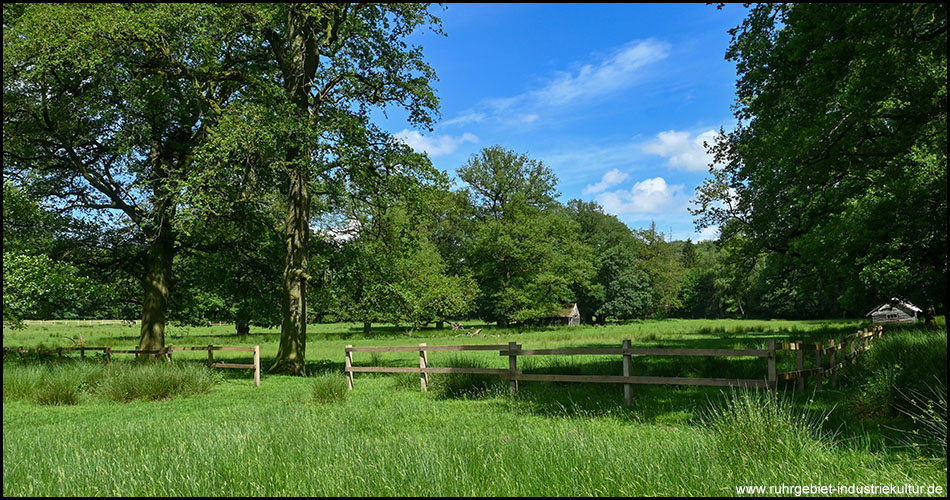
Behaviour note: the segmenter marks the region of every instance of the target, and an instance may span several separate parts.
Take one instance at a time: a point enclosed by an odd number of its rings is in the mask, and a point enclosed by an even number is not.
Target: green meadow
[[[200,364],[206,353],[177,353],[171,364],[140,364],[121,354],[108,367],[90,355],[86,360],[6,356],[4,364],[3,444],[4,496],[379,495],[546,495],[569,496],[673,495],[736,495],[738,486],[825,485],[906,485],[947,488],[946,441],[946,375],[933,377],[946,363],[946,328],[942,317],[940,329],[888,327],[884,338],[843,374],[839,388],[817,391],[810,380],[803,394],[781,384],[775,401],[760,390],[634,385],[635,404],[625,407],[620,385],[521,382],[518,396],[508,396],[507,383],[494,376],[431,375],[429,391],[422,393],[417,374],[356,374],[354,391],[347,391],[343,374],[344,346],[499,344],[515,341],[528,348],[611,346],[629,338],[635,346],[711,348],[763,347],[767,338],[814,341],[843,336],[868,324],[860,321],[671,320],[570,328],[498,329],[491,325],[463,322],[473,337],[451,329],[407,331],[398,327],[376,327],[368,337],[356,323],[308,326],[308,378],[265,375],[257,389],[248,370],[209,370]],[[3,330],[3,346],[56,348],[74,345],[81,335],[87,346],[133,347],[139,338],[136,326],[33,324],[20,331]],[[657,357],[634,357],[634,375],[765,378],[765,360],[753,358]],[[279,331],[255,329],[241,337],[230,327],[171,327],[166,342],[173,345],[261,345],[264,369],[277,353]],[[620,356],[540,356],[518,360],[525,373],[620,374]],[[430,366],[507,367],[507,358],[492,352],[429,353]],[[924,394],[936,387],[935,411],[922,410],[914,418],[886,407],[902,405],[901,388]],[[416,353],[354,353],[354,365],[419,366]],[[779,372],[794,369],[794,352],[779,355]],[[249,360],[245,353],[219,352],[215,359]],[[939,390],[942,394],[943,436],[925,424],[941,421]]]

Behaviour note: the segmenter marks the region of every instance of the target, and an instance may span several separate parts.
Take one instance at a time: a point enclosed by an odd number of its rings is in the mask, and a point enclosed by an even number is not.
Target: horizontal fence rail
[[[803,391],[806,377],[817,376],[816,389],[822,390],[824,377],[830,377],[832,386],[837,386],[837,372],[848,364],[856,362],[856,355],[869,349],[873,340],[880,338],[884,327],[878,326],[870,330],[865,329],[837,340],[833,338],[826,343],[781,342],[771,339],[766,341],[767,349],[692,349],[670,348],[631,348],[631,340],[624,340],[621,348],[522,349],[522,345],[512,342],[500,345],[429,346],[425,343],[414,346],[358,347],[345,346],[345,372],[349,390],[353,389],[354,373],[419,373],[421,389],[427,391],[430,373],[491,374],[508,380],[511,395],[517,394],[519,381],[535,381],[581,383],[608,383],[623,384],[625,404],[632,405],[633,385],[674,385],[763,388],[775,393],[778,381],[797,380],[797,390]],[[632,356],[689,356],[766,358],[766,370],[762,379],[749,379],[637,376],[632,375]],[[623,356],[623,375],[591,375],[527,374],[518,368],[517,361],[518,356],[570,356],[574,355],[597,356]],[[498,351],[499,356],[509,357],[509,369],[430,367],[427,353],[434,351]],[[352,366],[354,352],[419,352],[419,367]],[[796,352],[796,371],[777,373],[776,353],[782,350]],[[804,365],[804,351],[813,351],[815,367],[806,369]],[[829,359],[826,365],[823,360],[826,355]]]
[[[215,368],[228,369],[249,369],[254,371],[254,380],[255,386],[260,386],[260,351],[259,346],[248,347],[234,346],[177,346],[169,345],[160,350],[116,349],[109,347],[95,347],[87,346],[69,347],[24,349],[23,347],[3,347],[3,359],[10,353],[18,354],[20,358],[27,354],[35,354],[39,356],[46,354],[56,354],[60,357],[64,357],[64,352],[80,352],[80,358],[84,359],[87,351],[102,351],[105,363],[111,363],[113,354],[153,355],[165,357],[166,361],[171,362],[174,352],[191,351],[208,351],[208,366]],[[253,363],[215,362],[213,351],[236,351],[253,353]]]

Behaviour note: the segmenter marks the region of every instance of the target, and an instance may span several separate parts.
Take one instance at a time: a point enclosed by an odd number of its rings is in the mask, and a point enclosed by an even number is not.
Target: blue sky
[[[411,129],[400,111],[390,110],[376,122],[418,151],[426,151],[436,167],[454,176],[457,169],[482,148],[497,144],[543,162],[557,174],[561,202],[574,198],[597,201],[632,228],[646,228],[655,220],[658,229],[678,239],[713,239],[716,232],[697,233],[687,207],[696,187],[707,177],[709,159],[700,145],[722,126],[728,131],[736,127],[732,112],[736,76],[734,64],[723,59],[730,39],[727,30],[738,25],[746,13],[740,5],[727,5],[721,10],[707,4],[449,4],[443,12],[437,5],[430,8],[442,18],[445,37],[430,32],[414,35],[411,42],[423,46],[425,57],[440,78],[434,85],[441,102],[441,118],[432,131]]]

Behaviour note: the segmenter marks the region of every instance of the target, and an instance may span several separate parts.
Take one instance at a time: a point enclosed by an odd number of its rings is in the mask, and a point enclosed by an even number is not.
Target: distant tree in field
[[[590,250],[578,237],[579,228],[564,208],[555,201],[557,180],[552,171],[540,162],[497,146],[482,149],[458,170],[459,177],[465,182],[473,213],[472,232],[464,260],[481,288],[476,310],[481,317],[497,321],[499,325],[507,325],[510,320],[527,321],[551,315],[559,310],[562,304],[575,300],[574,289],[588,282],[593,272]]]
[[[655,223],[651,223],[651,228],[644,230],[638,230],[637,234],[644,244],[640,257],[642,261],[642,266],[649,279],[652,306],[650,310],[653,317],[664,317],[680,306],[679,295],[684,273],[684,269],[680,257],[671,243],[666,241],[663,233],[656,230]]]
[[[741,25],[731,30],[732,41],[725,57],[738,65],[736,116],[740,123],[735,131],[721,134],[713,149],[720,167],[712,168],[712,177],[697,192],[699,226],[720,225],[724,240],[741,235],[746,254],[775,253],[784,255],[780,267],[797,270],[789,278],[830,295],[830,301],[857,314],[896,294],[921,305],[945,306],[947,285],[947,51],[947,4],[756,4]]]
[[[645,246],[629,227],[614,216],[606,214],[597,202],[586,202],[579,200],[570,200],[567,207],[572,219],[581,226],[577,237],[590,248],[594,273],[589,283],[576,288],[577,300],[583,323],[590,323],[595,315],[599,324],[604,324],[607,317],[626,319],[646,316],[651,308],[653,298],[650,291],[650,282],[639,257]]]
[[[478,288],[473,280],[465,274],[450,273],[434,241],[434,233],[447,202],[451,203],[453,196],[447,189],[447,179],[443,176],[431,185],[417,185],[400,191],[398,200],[385,195],[381,191],[365,192],[361,202],[352,202],[349,219],[355,221],[352,239],[343,243],[333,275],[336,287],[341,291],[340,309],[345,318],[364,323],[364,333],[370,333],[372,322],[383,322],[407,325],[414,331],[428,323],[462,315],[470,311]]]

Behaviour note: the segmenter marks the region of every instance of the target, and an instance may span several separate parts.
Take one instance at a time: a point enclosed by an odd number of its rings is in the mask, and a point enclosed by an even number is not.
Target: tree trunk
[[[606,324],[606,315],[598,315],[597,318],[597,324],[603,326]]]
[[[363,325],[363,331],[364,335],[370,335],[372,332],[371,322],[364,322]]]
[[[507,328],[509,324],[509,322],[507,318],[501,318],[497,319],[496,323],[499,328]]]
[[[159,350],[165,347],[165,327],[170,287],[171,271],[174,254],[174,237],[167,216],[159,227],[159,234],[149,247],[145,256],[146,275],[143,281],[144,287],[144,295],[139,345],[138,350]],[[147,359],[157,359],[157,354],[149,354]],[[144,355],[139,357],[145,359]]]
[[[281,338],[276,359],[269,372],[306,376],[305,360],[307,305],[307,258],[310,227],[310,196],[308,188],[310,177],[310,145],[306,140],[290,147],[286,156],[289,180],[287,199],[288,203],[285,233],[286,252],[283,289]],[[301,122],[309,122],[312,116],[319,115],[319,103],[315,101],[312,110],[310,104],[310,92],[319,59],[312,23],[308,16],[307,9],[298,5],[293,5],[288,10],[286,59],[282,53],[278,57],[286,62],[281,64],[285,90],[290,100],[294,104],[297,117]]]
[[[306,376],[305,360],[306,336],[307,257],[309,233],[309,194],[307,186],[307,177],[305,169],[297,167],[291,176],[288,198],[288,207],[285,238],[286,252],[283,287],[281,338],[275,362],[269,372]]]
[[[438,329],[440,330],[444,328],[444,321],[440,320],[441,321],[437,321],[436,325],[436,329]]]

